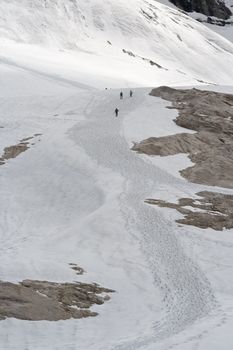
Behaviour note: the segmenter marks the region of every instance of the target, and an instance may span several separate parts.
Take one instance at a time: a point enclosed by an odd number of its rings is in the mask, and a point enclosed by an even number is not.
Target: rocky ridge
[[[231,10],[225,5],[224,1],[218,0],[191,0],[193,1],[185,0],[170,0],[174,5],[183,10],[187,12],[191,12],[195,11],[196,12],[201,13],[207,16],[211,16],[219,18],[225,20],[229,19],[232,14]]]

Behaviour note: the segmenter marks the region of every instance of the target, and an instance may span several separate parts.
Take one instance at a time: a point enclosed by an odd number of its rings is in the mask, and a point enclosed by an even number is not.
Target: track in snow
[[[136,235],[138,239],[151,271],[156,285],[161,290],[165,310],[164,317],[161,321],[154,324],[154,337],[141,337],[132,342],[128,342],[113,348],[118,350],[136,349],[151,343],[161,340],[179,332],[189,325],[210,312],[214,305],[215,301],[209,282],[199,268],[185,253],[182,248],[177,234],[179,230],[175,224],[172,226],[154,208],[145,204],[144,200],[149,197],[161,186],[168,185],[181,188],[187,187],[187,183],[171,176],[153,165],[146,162],[137,154],[131,151],[123,135],[122,124],[122,116],[142,103],[145,95],[139,91],[135,99],[127,99],[121,102],[118,101],[118,92],[97,93],[85,112],[88,121],[70,130],[70,134],[77,144],[82,147],[91,159],[102,167],[110,169],[115,173],[119,173],[125,180],[125,187],[119,198],[122,214],[127,225],[127,229],[130,235]],[[115,118],[113,114],[116,105],[120,105],[120,118]]]

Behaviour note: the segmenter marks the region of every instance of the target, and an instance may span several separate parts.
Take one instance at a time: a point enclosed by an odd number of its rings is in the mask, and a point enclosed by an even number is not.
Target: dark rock
[[[201,13],[207,16],[213,16],[222,19],[229,19],[229,18],[232,14],[231,10],[227,7],[223,1],[219,0],[170,0],[171,2],[179,8],[187,12],[191,12],[195,11],[196,12]]]

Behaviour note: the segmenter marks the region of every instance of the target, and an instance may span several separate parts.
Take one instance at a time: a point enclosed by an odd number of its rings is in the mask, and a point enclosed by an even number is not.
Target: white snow
[[[226,23],[224,26],[213,24],[207,23],[208,16],[205,15],[201,13],[193,11],[194,12],[187,12],[182,11],[182,12],[186,13],[189,17],[202,23],[208,28],[213,31],[225,38],[231,42],[233,42],[233,15],[227,20],[226,19]],[[177,7],[168,0],[158,0],[158,2],[167,6],[173,9],[179,10],[179,8]],[[226,5],[231,11],[233,13],[233,1],[231,0],[227,0],[225,1],[224,1]],[[220,19],[212,16],[211,17],[217,21],[221,20]]]
[[[163,136],[184,131],[173,122],[177,112],[166,108],[167,102],[148,96],[148,88],[137,89],[132,99],[128,98],[128,89],[124,90],[124,101],[119,100],[119,90],[104,87],[151,86],[168,83],[179,86],[199,83],[196,79],[206,80],[224,85],[231,84],[233,75],[233,45],[181,13],[153,1],[90,1],[34,0],[11,1],[1,0],[0,8],[0,155],[5,147],[17,144],[23,138],[31,137],[28,150],[0,167],[0,279],[6,281],[20,281],[26,278],[63,282],[76,280],[94,282],[116,290],[110,301],[93,309],[99,311],[99,316],[94,318],[56,322],[33,322],[8,319],[0,323],[0,349],[9,350],[122,350],[215,349],[224,348],[229,349],[233,346],[232,325],[232,275],[232,230],[220,232],[178,226],[174,220],[179,214],[173,211],[144,204],[145,198],[159,198],[170,200],[188,196],[208,187],[191,184],[178,176],[178,171],[187,159],[174,157],[163,164],[154,158],[152,162],[130,150],[131,141],[150,136]],[[161,64],[169,70],[161,70],[140,59],[123,53],[123,48]],[[76,276],[68,263],[75,263],[87,272],[82,276]],[[116,105],[120,110],[119,118],[113,116]],[[150,19],[142,15],[141,8],[154,18]],[[227,346],[221,344],[227,338]]]
[[[33,144],[25,153],[1,166],[1,236],[0,279],[11,281],[19,281],[25,278],[45,279],[55,281],[93,281],[116,290],[111,300],[103,306],[92,308],[100,314],[94,319],[53,323],[20,321],[11,319],[1,322],[0,335],[0,347],[6,349],[76,349],[121,349],[136,348],[149,349],[155,345],[160,349],[166,349],[170,343],[176,345],[176,338],[182,334],[181,345],[193,335],[209,329],[209,325],[215,318],[221,322],[222,312],[217,312],[211,301],[213,290],[207,283],[217,275],[208,271],[204,274],[199,266],[209,267],[201,262],[200,249],[190,248],[189,234],[196,245],[201,236],[198,230],[198,239],[192,237],[195,230],[180,228],[174,223],[175,214],[142,204],[145,198],[152,197],[158,198],[164,190],[171,201],[173,195],[192,195],[203,186],[191,185],[156,166],[147,162],[130,150],[123,136],[124,119],[132,118],[133,109],[137,120],[142,110],[151,112],[154,108],[168,119],[166,130],[171,129],[174,110],[168,110],[165,103],[156,99],[148,105],[147,91],[138,89],[132,99],[123,99],[119,119],[115,118],[112,109],[119,101],[119,90],[101,91],[86,90],[19,70],[11,67],[7,80],[9,68],[2,65],[1,70],[7,90],[1,89],[1,139],[1,148],[17,143],[20,139],[38,133],[43,135],[29,141]],[[85,275],[76,277],[69,265],[72,261],[87,270]],[[10,88],[15,80],[19,85],[20,95],[9,97]],[[205,314],[206,320],[202,326],[197,327],[195,321]],[[218,291],[216,296],[221,304],[226,294]],[[205,252],[205,262],[208,255],[211,262],[212,250]],[[212,309],[217,314],[214,319],[207,311]],[[224,254],[226,260],[226,251],[217,251],[213,254]],[[221,233],[221,238],[229,237],[229,233]],[[185,334],[179,333],[183,328],[187,329]],[[30,93],[25,80],[30,82]],[[190,261],[190,249],[194,256]]]
[[[127,116],[124,120],[124,134],[130,146],[132,146],[133,142],[139,142],[152,136],[156,137],[160,137],[182,133],[194,133],[194,131],[183,128],[178,126],[174,121],[178,115],[178,111],[175,109],[170,109],[171,105],[169,102],[156,97],[149,96],[149,92],[152,91],[148,89],[144,91],[147,92],[148,96],[146,96],[144,103],[137,109],[137,113],[133,111],[127,115]],[[142,93],[141,89],[139,92],[136,92],[136,96]]]
[[[44,1],[40,0],[33,1],[23,0],[19,4],[18,0],[1,0],[0,5],[0,60],[41,72],[88,85],[103,87],[142,86],[151,86],[165,84],[181,85],[200,84],[200,80],[210,82],[231,84],[233,75],[233,44],[182,13],[170,8],[155,1],[135,0],[126,1],[120,0],[107,1],[103,0],[81,1],[48,0]],[[149,60],[161,65],[165,70],[149,64]],[[133,52],[136,57],[123,53],[122,49]],[[139,57],[147,58],[146,61]]]

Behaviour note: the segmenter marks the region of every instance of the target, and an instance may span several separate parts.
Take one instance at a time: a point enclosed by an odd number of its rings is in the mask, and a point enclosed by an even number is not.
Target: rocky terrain
[[[229,19],[229,18],[232,14],[230,9],[225,5],[224,1],[216,0],[194,0],[190,1],[184,0],[170,0],[173,4],[187,12],[191,12],[193,11],[204,14],[204,15],[209,16],[213,16],[222,19]]]
[[[6,164],[5,163],[6,161],[12,158],[16,158],[17,157],[22,153],[29,149],[30,143],[29,141],[42,135],[40,134],[35,134],[34,136],[25,138],[21,140],[20,141],[18,144],[10,146],[4,148],[4,152],[0,158],[0,165]],[[34,145],[34,143],[31,143],[31,145]]]
[[[25,320],[38,321],[42,320],[53,321],[63,320],[72,318],[77,319],[98,315],[90,310],[90,307],[94,305],[101,305],[106,301],[110,299],[106,293],[110,293],[114,290],[103,288],[96,284],[76,283],[58,283],[43,281],[38,281],[26,280],[18,284],[3,282],[0,283],[0,319],[11,318],[15,318]]]
[[[191,182],[229,188],[233,188],[233,95],[208,91],[202,91],[197,89],[185,90],[178,90],[167,87],[162,87],[152,90],[151,95],[160,97],[171,102],[173,106],[167,108],[175,108],[179,110],[179,115],[175,121],[179,126],[196,131],[196,134],[184,133],[158,138],[152,137],[134,145],[132,149],[140,153],[144,153],[150,155],[157,155],[164,156],[173,155],[181,153],[188,153],[190,159],[194,164],[193,166],[181,171],[180,174]]]
[[[167,156],[182,153],[188,153],[190,159],[195,165],[180,171],[181,175],[190,181],[196,183],[229,188],[233,188],[233,95],[208,91],[202,91],[197,89],[185,90],[179,90],[166,87],[162,87],[152,90],[151,95],[159,97],[172,102],[172,106],[166,107],[178,109],[179,114],[175,121],[177,125],[197,132],[193,133],[182,133],[158,138],[152,137],[134,145],[132,150],[149,155]],[[209,227],[215,230],[220,230],[233,228],[233,196],[221,193],[209,192],[200,192],[196,194],[201,199],[185,198],[179,199],[178,203],[173,203],[155,199],[147,199],[146,203],[168,208],[175,209],[185,217],[176,221],[177,223],[191,225],[204,229]]]
[[[189,198],[185,198],[179,199],[178,203],[174,203],[168,202],[162,200],[150,199],[146,200],[146,203],[156,205],[160,207],[170,208],[176,210],[184,216],[184,218],[176,220],[177,223],[196,226],[197,227],[205,229],[207,228],[211,228],[215,230],[222,231],[224,228],[227,229],[233,228],[233,196],[220,193],[211,192],[204,191],[196,194],[201,198],[195,199]]]

